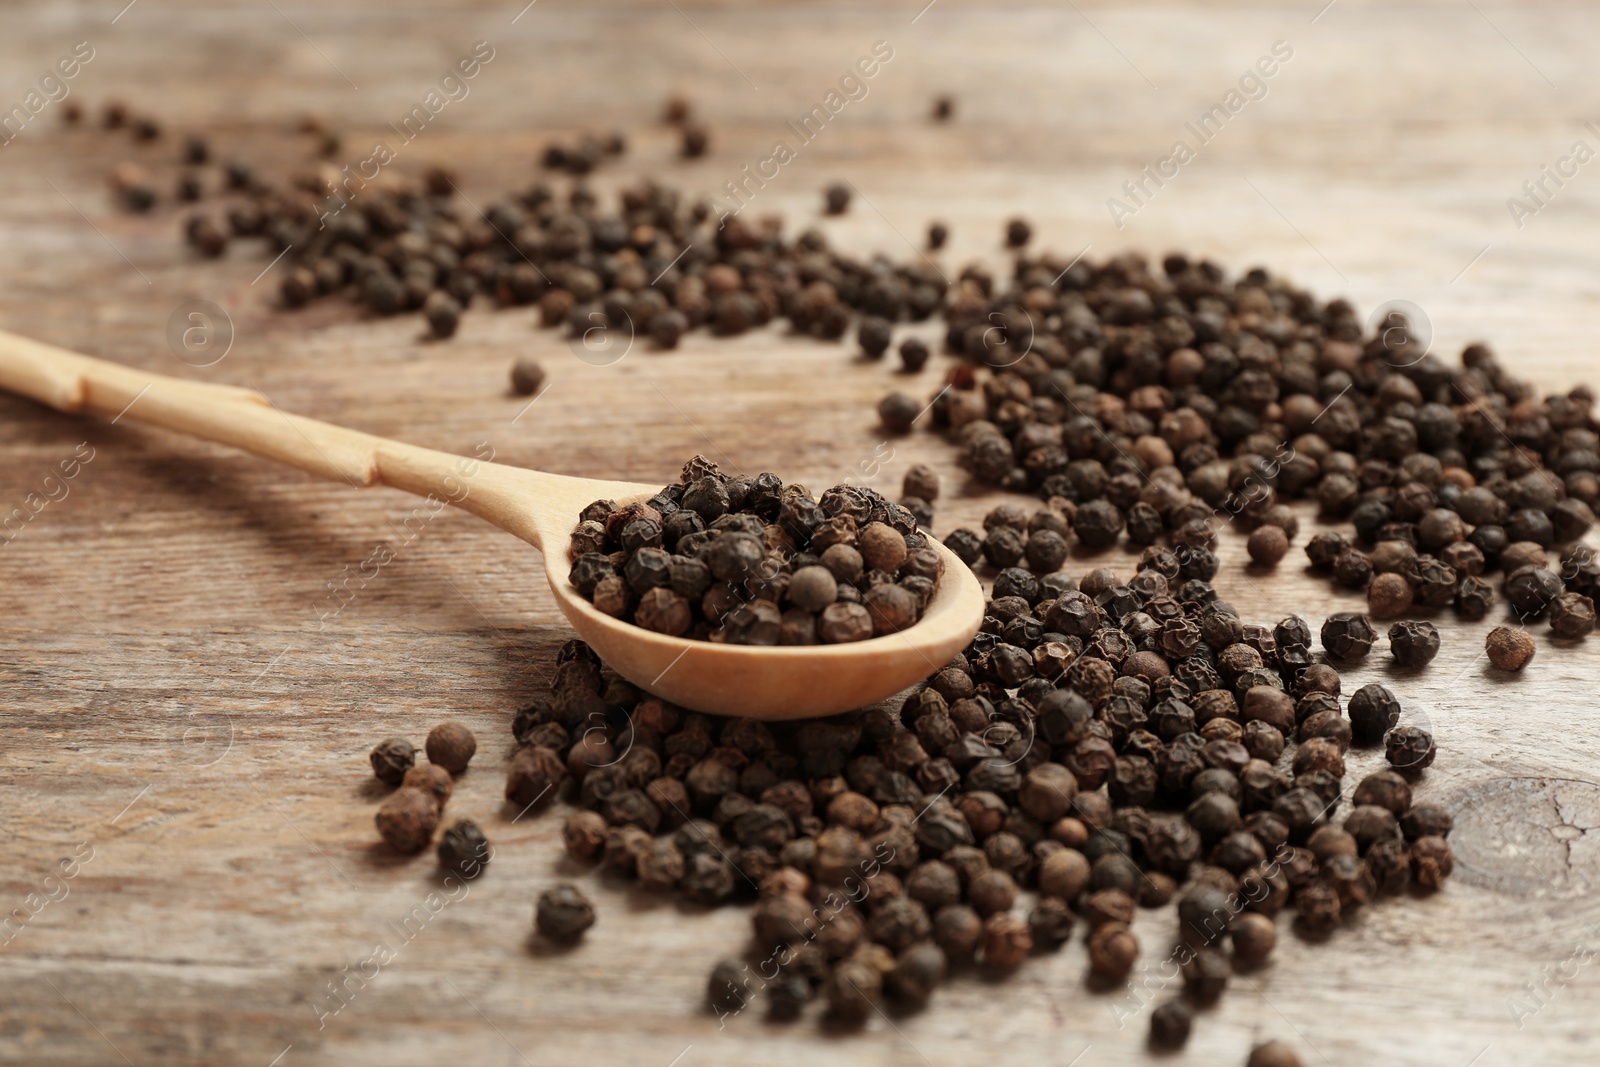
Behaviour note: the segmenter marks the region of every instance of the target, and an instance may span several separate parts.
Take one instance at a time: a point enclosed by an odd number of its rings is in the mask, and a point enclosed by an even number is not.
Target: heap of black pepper
[[[944,560],[919,530],[918,515],[867,487],[840,485],[813,498],[803,486],[785,483],[774,474],[726,475],[712,461],[699,455],[684,465],[680,480],[644,502],[620,505],[605,499],[584,508],[570,545],[572,585],[602,612],[662,634],[734,644],[803,645],[853,642],[904,630],[917,622],[937,586]]]
[[[1094,984],[1112,988],[1124,982],[1142,950],[1129,925],[1136,909],[1177,901],[1183,1002],[1153,1008],[1152,1040],[1171,1045],[1187,1039],[1193,1009],[1216,1001],[1233,971],[1258,966],[1273,952],[1277,914],[1291,907],[1303,936],[1324,938],[1361,907],[1406,889],[1437,890],[1452,869],[1449,814],[1412,796],[1434,755],[1432,736],[1404,720],[1399,700],[1383,685],[1362,686],[1342,715],[1339,671],[1312,651],[1312,627],[1292,616],[1271,627],[1246,624],[1204,578],[1184,577],[1175,551],[1151,545],[1132,576],[1003,570],[973,644],[902,702],[820,720],[787,724],[707,717],[651,698],[612,673],[578,640],[562,646],[551,698],[519,711],[506,797],[519,808],[564,796],[576,806],[563,831],[571,856],[706,906],[753,899],[751,951],[717,965],[707,995],[719,1015],[759,1007],[780,1020],[821,999],[832,1019],[859,1024],[884,1000],[921,1006],[950,972],[975,965],[1003,973],[1083,932]],[[1382,745],[1392,768],[1366,775],[1341,811],[1342,776],[1350,747]]]
[[[225,212],[191,216],[184,232],[201,255],[221,255],[231,237],[267,237],[267,255],[285,254],[280,291],[287,307],[341,292],[380,316],[421,308],[435,336],[448,336],[480,293],[499,305],[538,304],[540,323],[586,337],[599,324],[671,347],[697,326],[730,337],[784,318],[795,333],[841,341],[853,326],[863,354],[878,359],[891,345],[895,324],[943,315],[945,351],[964,359],[929,406],[897,391],[878,407],[886,429],[907,433],[926,406],[932,426],[951,435],[975,480],[1056,501],[1071,541],[1092,550],[1127,540],[1183,548],[1187,524],[1222,517],[1249,531],[1251,560],[1275,567],[1300,529],[1289,499],[1313,498],[1327,518],[1347,520],[1355,533],[1321,532],[1304,546],[1314,569],[1368,596],[1370,613],[1382,619],[1452,606],[1464,619],[1484,619],[1496,599],[1486,575],[1502,569],[1513,611],[1522,622],[1547,618],[1557,638],[1578,639],[1593,631],[1600,567],[1579,540],[1592,526],[1600,492],[1600,433],[1588,387],[1541,398],[1478,343],[1452,368],[1392,317],[1369,334],[1347,300],[1324,301],[1258,268],[1231,280],[1218,264],[1171,253],[1157,267],[1131,251],[1103,262],[1017,253],[1009,284],[972,265],[952,282],[926,257],[908,264],[840,255],[816,228],[786,240],[779,217],[716,216],[707,202],[650,182],[622,190],[614,214],[578,179],[564,193],[542,181],[479,210],[464,204],[447,169],[343,188],[326,164],[278,187],[238,160],[227,165]],[[125,205],[147,211],[155,200],[148,170],[128,163],[112,179]],[[664,117],[682,127],[687,155],[705,149],[687,100],[673,98]],[[927,344],[907,337],[900,349],[906,370],[926,365]],[[1024,218],[1004,226],[1004,245],[1020,251],[1033,235]],[[203,141],[187,146],[189,165],[210,157]],[[846,206],[842,183],[828,193],[830,209]],[[565,148],[545,160],[569,170]],[[929,244],[940,247],[946,231],[935,223]],[[609,145],[591,137],[585,159]]]
[[[1258,563],[1275,564],[1300,525],[1286,501],[1310,497],[1327,518],[1348,520],[1355,534],[1319,533],[1304,548],[1314,569],[1366,595],[1378,619],[1452,606],[1467,619],[1483,618],[1495,599],[1484,575],[1500,568],[1512,610],[1523,621],[1547,617],[1560,638],[1591,633],[1600,569],[1580,539],[1592,526],[1600,488],[1600,444],[1592,391],[1584,387],[1541,399],[1480,344],[1466,346],[1460,367],[1451,367],[1403,329],[1387,329],[1368,338],[1348,301],[1322,302],[1259,269],[1232,280],[1212,262],[1169,254],[1156,270],[1138,253],[1097,263],[1020,256],[1008,287],[977,267],[966,270],[945,298],[946,350],[967,360],[931,402],[932,426],[949,435],[977,481],[1041,497],[1066,518],[1073,541],[1089,549],[1109,548],[1124,536],[1135,545],[1170,543],[1184,555],[1193,530],[1221,517],[1252,531],[1250,554]],[[1554,566],[1548,552],[1570,545]]]

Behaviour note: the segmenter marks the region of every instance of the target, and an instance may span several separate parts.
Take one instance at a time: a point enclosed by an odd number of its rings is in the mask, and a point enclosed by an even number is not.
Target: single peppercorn
[[[847,211],[852,197],[852,188],[844,182],[835,182],[828,185],[824,191],[824,201],[825,213],[829,215],[842,215]]]
[[[415,766],[407,771],[402,781],[402,788],[414,788],[426,793],[432,797],[437,805],[442,807],[449,799],[453,792],[452,776],[443,767],[433,764]]]
[[[370,761],[375,777],[386,784],[399,787],[405,775],[415,763],[415,748],[409,741],[398,737],[387,739],[379,743],[370,753]]]
[[[883,397],[878,406],[878,413],[884,427],[891,432],[902,434],[911,432],[914,422],[922,410],[923,405],[915,399],[903,393],[896,392]]]
[[[1247,551],[1252,561],[1264,567],[1275,567],[1286,556],[1289,546],[1289,538],[1283,529],[1273,525],[1262,525],[1252,532],[1247,541]]]
[[[440,807],[434,797],[417,788],[401,788],[391,795],[379,808],[375,817],[376,826],[383,840],[396,851],[409,854],[419,852],[427,847],[438,824]]]
[[[1410,610],[1415,599],[1415,591],[1409,582],[1399,573],[1382,573],[1373,578],[1367,590],[1369,610],[1373,617],[1381,619],[1394,618]]]
[[[1286,1043],[1274,1040],[1255,1046],[1252,1050],[1247,1061],[1246,1067],[1303,1067],[1303,1061]]]
[[[1440,636],[1436,625],[1425,621],[1408,621],[1395,624],[1388,632],[1391,653],[1399,667],[1409,670],[1418,670],[1428,665],[1436,656],[1440,647]]]
[[[1550,606],[1549,617],[1551,632],[1555,637],[1568,640],[1582,639],[1594,631],[1596,623],[1596,613],[1594,601],[1589,597],[1577,592],[1566,592],[1553,600]]]
[[[1433,737],[1428,731],[1412,726],[1398,726],[1389,732],[1385,740],[1387,761],[1399,772],[1416,775],[1433,763],[1436,753],[1436,747]]]
[[[1356,691],[1350,699],[1347,710],[1350,721],[1354,743],[1361,745],[1374,745],[1382,741],[1383,737],[1398,721],[1401,709],[1399,701],[1388,688],[1378,683],[1369,683]]]
[[[526,357],[521,357],[514,361],[511,370],[511,383],[513,392],[520,396],[531,396],[538,393],[545,381],[546,375],[544,369],[540,363]]]
[[[491,858],[492,852],[486,839],[478,825],[470,819],[461,819],[445,830],[438,844],[437,853],[441,867],[469,880],[476,878]]]
[[[464,772],[476,751],[476,739],[466,725],[454,720],[449,720],[434,727],[429,733],[425,743],[425,749],[430,762],[439,766],[454,775]]]
[[[709,149],[710,143],[709,131],[704,127],[697,124],[683,124],[681,131],[681,153],[685,158],[694,159],[705,155]]]
[[[1138,943],[1126,924],[1113,922],[1102,925],[1093,931],[1088,942],[1088,951],[1091,972],[1099,979],[1109,982],[1119,982],[1124,981],[1136,962],[1139,954]]]
[[[930,356],[930,351],[926,342],[917,337],[909,337],[901,342],[898,350],[903,370],[907,373],[918,373],[927,363]]]
[[[941,489],[940,477],[930,466],[918,463],[908,469],[902,480],[902,492],[904,496],[915,497],[933,503],[939,498]]]
[[[599,861],[605,843],[608,827],[604,818],[594,811],[577,811],[568,817],[562,832],[564,844],[569,855],[580,862],[591,863]]]
[[[1375,643],[1377,635],[1368,618],[1360,613],[1338,613],[1327,618],[1321,629],[1321,641],[1328,653],[1342,660],[1357,661],[1365,658]]]
[[[1276,928],[1272,919],[1266,915],[1249,911],[1236,917],[1229,927],[1229,936],[1232,947],[1234,961],[1238,964],[1251,967],[1262,965],[1270,956],[1276,944]]]
[[[1444,881],[1453,871],[1453,855],[1448,842],[1441,836],[1424,836],[1413,841],[1410,848],[1412,881],[1426,891],[1436,891],[1442,887]]]
[[[1515,672],[1521,671],[1534,656],[1536,648],[1533,638],[1526,631],[1506,626],[1497,626],[1486,635],[1486,649],[1489,660],[1496,669]]]
[[[593,905],[577,886],[570,883],[562,883],[541,893],[536,903],[535,924],[540,934],[555,941],[568,942],[577,940],[594,924],[596,917]]]
[[[1151,1013],[1149,1038],[1151,1045],[1159,1049],[1177,1049],[1185,1045],[1191,1033],[1193,1017],[1193,1010],[1181,999],[1171,999],[1157,1006]]]

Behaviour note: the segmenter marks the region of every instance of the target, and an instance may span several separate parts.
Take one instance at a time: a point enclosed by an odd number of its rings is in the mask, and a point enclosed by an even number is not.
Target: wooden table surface
[[[1542,387],[1593,380],[1600,163],[1581,167],[1517,223],[1506,201],[1595,134],[1600,10],[1492,3],[1279,4],[845,5],[308,4],[200,5],[9,5],[0,45],[0,103],[9,108],[79,39],[95,49],[70,90],[94,112],[113,93],[162,118],[170,133],[148,149],[93,129],[63,130],[53,103],[0,152],[0,327],[154,371],[259,388],[282,408],[447,450],[489,441],[501,460],[576,474],[664,481],[697,450],[744,472],[772,469],[820,488],[853,474],[891,492],[918,459],[946,475],[936,532],[976,520],[998,497],[965,491],[947,445],[928,433],[883,443],[870,408],[892,385],[929,394],[946,366],[941,356],[912,383],[839,347],[763,333],[730,342],[695,335],[672,355],[637,347],[613,366],[589,366],[524,311],[472,310],[455,340],[424,344],[416,316],[375,323],[333,304],[281,315],[261,249],[237,244],[219,264],[190,260],[170,209],[134,218],[111,209],[103,174],[122,158],[158,160],[166,189],[179,131],[205,128],[223,153],[282,170],[307,157],[291,118],[313,109],[344,127],[349,162],[481,39],[496,57],[394,165],[454,161],[474,202],[528,182],[545,139],[581,128],[630,130],[631,152],[591,182],[604,196],[643,173],[708,196],[761,158],[876,40],[891,43],[893,60],[759,195],[752,210],[823,228],[844,248],[909,257],[935,214],[955,233],[941,267],[999,258],[1003,220],[1021,213],[1063,254],[1186,248],[1240,269],[1261,263],[1368,311],[1397,298],[1423,310],[1443,353],[1481,336]],[[362,493],[134,424],[78,420],[0,396],[0,511],[11,512],[75,451],[94,458],[0,549],[0,908],[0,1061],[30,1064],[626,1063],[646,1067],[775,1064],[1145,1064],[1138,1002],[1086,991],[1082,942],[1033,961],[1007,983],[959,977],[920,1016],[875,1017],[860,1034],[739,1016],[722,1027],[700,1007],[708,968],[747,938],[744,908],[702,913],[576,872],[561,855],[558,811],[511,823],[499,800],[514,708],[544,690],[564,628],[530,548],[470,517],[449,512],[403,534],[416,501],[386,489]],[[1600,841],[1596,643],[1541,652],[1520,679],[1486,669],[1481,625],[1446,623],[1444,652],[1423,676],[1386,678],[1441,746],[1419,794],[1456,810],[1457,874],[1442,894],[1372,906],[1322,946],[1285,936],[1274,962],[1200,1017],[1182,1064],[1241,1064],[1253,1040],[1287,1038],[1312,1065],[1596,1063]],[[430,858],[399,863],[375,844],[366,750],[383,735],[421,736],[446,715],[467,721],[482,743],[448,810],[481,820],[498,850],[488,875],[447,901]],[[1118,229],[1108,204],[1281,41],[1293,50],[1264,88]],[[1289,562],[1271,579],[1242,570],[1242,537],[1225,533],[1224,595],[1257,621],[1355,606]],[[533,896],[569,876],[595,893],[601,918],[580,949],[549,955],[528,944]],[[226,308],[235,334],[225,359],[200,369],[173,357],[168,318],[196,297]],[[710,156],[684,164],[654,116],[670,90],[690,92],[714,131]],[[514,353],[543,359],[551,386],[526,414],[504,386]],[[330,589],[380,542],[397,557],[329,619]],[[819,220],[820,187],[841,177],[862,194],[844,219]],[[1153,966],[1174,919],[1145,912],[1136,924]],[[956,121],[937,127],[926,116],[938,92],[957,98]],[[1346,779],[1352,786],[1380,757],[1359,752]],[[375,974],[364,963],[382,942],[395,956]],[[1379,655],[1346,686],[1387,676]],[[329,985],[361,971],[343,1008]]]

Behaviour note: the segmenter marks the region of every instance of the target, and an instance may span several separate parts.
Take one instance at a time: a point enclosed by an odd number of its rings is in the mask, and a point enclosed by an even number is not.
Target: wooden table
[[[472,310],[451,342],[423,343],[417,317],[367,323],[339,305],[281,315],[260,248],[235,246],[220,264],[190,260],[171,209],[133,218],[110,208],[103,174],[123,158],[171,159],[179,131],[206,128],[221,151],[280,169],[308,157],[290,119],[314,109],[342,125],[351,161],[481,38],[496,58],[395,164],[404,171],[453,160],[474,203],[528,181],[544,140],[582,128],[629,130],[630,154],[592,181],[603,196],[642,173],[709,195],[756,161],[880,39],[895,51],[874,79],[759,195],[752,210],[823,228],[842,247],[909,257],[935,214],[953,226],[945,271],[978,257],[998,263],[1003,220],[1025,214],[1044,245],[1068,254],[1188,248],[1240,269],[1260,263],[1368,310],[1395,298],[1425,309],[1442,352],[1482,335],[1541,387],[1591,379],[1600,163],[1581,168],[1518,228],[1505,202],[1580,139],[1600,148],[1593,64],[1600,12],[1481,4],[1067,5],[713,6],[289,4],[208,8],[111,2],[11,8],[0,44],[6,107],[80,39],[96,50],[70,88],[93,112],[112,93],[160,117],[170,132],[154,147],[61,123],[54,103],[0,153],[0,326],[136,366],[259,388],[283,408],[448,450],[490,441],[499,459],[577,474],[666,480],[691,452],[824,486],[879,466],[871,484],[893,491],[910,462],[929,461],[947,477],[936,530],[974,521],[998,498],[964,490],[947,445],[930,434],[883,443],[869,410],[892,385],[930,394],[943,358],[910,383],[842,348],[762,334],[588,366],[523,311]],[[384,489],[365,494],[124,422],[81,421],[0,397],[0,511],[10,512],[79,448],[94,458],[1,548],[0,901],[14,910],[0,952],[0,1061],[33,1064],[750,1064],[1143,1064],[1146,1018],[1117,1019],[1138,1001],[1087,992],[1081,942],[1031,962],[1008,983],[961,976],[920,1016],[874,1018],[862,1034],[763,1022],[754,1011],[721,1026],[700,1007],[709,966],[746,942],[743,908],[701,913],[578,873],[561,855],[558,811],[510,822],[499,800],[513,709],[544,688],[564,629],[530,549],[465,515],[439,514],[411,537],[400,530],[416,502]],[[1385,677],[1441,744],[1420,796],[1455,808],[1458,873],[1441,895],[1372,906],[1323,946],[1286,936],[1274,961],[1201,1017],[1183,1063],[1241,1064],[1252,1040],[1285,1037],[1314,1065],[1594,1063],[1600,818],[1595,644],[1541,651],[1520,679],[1486,669],[1481,626],[1448,623],[1442,655],[1422,677],[1389,677],[1378,655],[1349,684]],[[445,901],[431,860],[397,862],[375,844],[366,750],[383,735],[421,736],[446,715],[467,721],[482,745],[449,810],[484,822],[498,852],[487,876]],[[1117,229],[1106,201],[1158,160],[1280,40],[1294,53],[1210,141]],[[1288,564],[1271,581],[1242,570],[1242,538],[1228,532],[1222,588],[1260,621],[1355,605]],[[528,944],[533,896],[566,876],[592,889],[602,917],[580,949],[552,956]],[[227,309],[235,339],[220,363],[191,368],[168,351],[168,318],[194,297]],[[673,89],[691,93],[714,131],[710,157],[683,164],[655,111]],[[383,541],[398,557],[331,618],[330,589]],[[552,384],[531,410],[504,388],[512,354],[541,357]],[[819,219],[821,185],[846,177],[862,194],[844,219]],[[1137,922],[1153,969],[1174,919],[1160,911]],[[939,92],[957,99],[954,123],[926,119]],[[1351,760],[1352,786],[1379,758],[1364,751]],[[364,963],[382,942],[395,954],[376,974]]]

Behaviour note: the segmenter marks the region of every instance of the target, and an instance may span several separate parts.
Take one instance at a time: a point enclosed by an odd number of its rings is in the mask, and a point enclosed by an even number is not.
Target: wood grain
[[[1240,268],[1260,262],[1367,310],[1400,298],[1424,308],[1442,352],[1482,336],[1544,388],[1591,378],[1598,178],[1583,169],[1518,229],[1505,202],[1580,139],[1600,106],[1591,71],[1600,15],[1579,7],[1321,3],[1001,6],[589,6],[542,2],[517,15],[522,4],[176,6],[12,7],[0,43],[0,102],[15,101],[77,39],[97,49],[71,90],[90,106],[115,93],[161,116],[173,133],[153,148],[60,124],[50,108],[0,152],[0,327],[144,369],[259,389],[283,408],[450,452],[490,440],[501,460],[582,476],[664,481],[691,452],[821,486],[854,475],[891,490],[914,460],[946,474],[937,531],[977,520],[998,497],[965,490],[943,442],[924,434],[883,443],[869,409],[890,386],[931,394],[943,363],[908,381],[836,347],[766,333],[588,366],[523,311],[472,311],[454,341],[424,344],[416,318],[367,323],[339,306],[279,315],[260,250],[238,246],[218,265],[189,261],[170,210],[135,219],[110,209],[102,175],[121,158],[148,158],[169,180],[176,130],[206,127],[221,151],[276,168],[306,156],[288,121],[308,108],[339,118],[353,153],[378,136],[480,38],[498,50],[472,90],[399,157],[400,170],[451,159],[475,204],[530,180],[543,141],[584,127],[629,129],[630,155],[591,182],[603,196],[642,173],[713,196],[878,41],[891,41],[895,58],[751,206],[825,231],[843,248],[908,257],[936,214],[955,234],[941,268],[992,261],[1005,218],[1026,214],[1043,244],[1069,255],[1186,247]],[[470,517],[447,512],[407,524],[415,502],[387,489],[358,494],[223,448],[0,398],[0,512],[10,512],[83,444],[94,456],[0,551],[0,901],[13,910],[0,968],[0,1061],[31,1064],[616,1063],[957,1064],[1001,1054],[1015,1063],[1144,1064],[1142,1014],[1119,1029],[1115,998],[1086,991],[1081,943],[1032,962],[1006,984],[963,975],[921,1016],[877,1018],[859,1035],[737,1017],[722,1027],[699,1007],[708,968],[747,939],[743,909],[702,913],[579,874],[560,856],[558,812],[513,821],[499,801],[513,709],[546,686],[555,648],[568,635],[530,548]],[[1323,946],[1285,937],[1275,960],[1201,1017],[1183,1063],[1241,1063],[1253,1039],[1288,1038],[1312,1064],[1504,1065],[1592,1060],[1599,788],[1595,645],[1552,646],[1515,680],[1484,667],[1481,626],[1449,623],[1443,654],[1422,676],[1393,675],[1376,657],[1350,681],[1386,678],[1442,748],[1420,791],[1457,811],[1458,874],[1443,894],[1373,907]],[[483,821],[498,851],[487,876],[450,902],[429,861],[397,862],[376,849],[365,751],[382,735],[420,736],[446,714],[466,720],[483,743],[450,808]],[[1105,205],[1279,39],[1295,52],[1250,104],[1119,231]],[[1223,590],[1260,621],[1354,605],[1288,564],[1271,578],[1243,570],[1242,539],[1227,533]],[[533,897],[553,879],[577,876],[596,893],[602,918],[580,949],[551,956],[528,945]],[[225,360],[194,369],[168,353],[167,317],[196,296],[227,308],[236,336]],[[692,92],[714,129],[713,154],[689,165],[650,118],[672,89]],[[528,412],[504,387],[512,354],[543,358],[552,385]],[[328,984],[359,970],[381,941],[396,955],[335,1014]],[[340,609],[331,591],[381,542],[397,557]],[[863,194],[845,219],[820,219],[820,186],[843,176]],[[1173,918],[1156,911],[1137,924],[1154,974]],[[959,102],[949,127],[925,121],[937,92]],[[1351,760],[1352,784],[1379,758],[1367,751]]]

